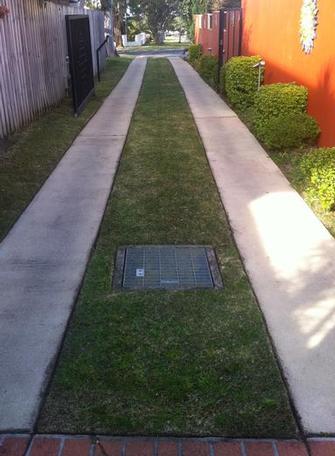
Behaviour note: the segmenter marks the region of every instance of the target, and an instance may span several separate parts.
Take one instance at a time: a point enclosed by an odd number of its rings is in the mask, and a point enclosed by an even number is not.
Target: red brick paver
[[[214,452],[215,456],[240,456],[241,454],[241,446],[239,442],[219,442],[213,444]]]
[[[309,441],[310,448],[312,456],[335,456],[335,440],[333,441]]]
[[[33,440],[30,451],[29,456],[58,456],[59,450],[60,450],[61,440],[56,438],[55,439],[44,437],[35,437]]]
[[[149,439],[144,441],[140,439],[132,439],[131,441],[127,442],[126,449],[126,456],[153,456],[154,452],[154,439]]]
[[[101,445],[88,436],[74,436],[54,435],[50,436],[36,435],[29,446],[30,435],[0,435],[0,456],[155,456],[270,456],[309,456],[308,452],[303,442],[295,441],[246,440],[222,439],[200,439],[192,438],[188,439],[168,438],[132,438],[104,437],[100,438]],[[310,439],[309,444],[312,456],[335,456],[335,439]]]
[[[273,448],[273,444],[268,442],[249,442],[245,444],[246,451],[246,455],[249,456],[274,456]]]
[[[0,435],[0,456],[23,456],[28,445],[29,441],[29,436],[5,436],[1,437]]]
[[[158,456],[178,456],[178,446],[176,442],[170,441],[160,441],[158,445]]]
[[[241,456],[241,444],[238,442],[218,442],[213,444],[214,452],[215,456]]]
[[[209,443],[207,442],[198,442],[195,440],[185,440],[183,443],[183,455],[186,456],[195,456],[193,455],[202,456],[210,456],[210,450]]]
[[[277,448],[279,456],[308,456],[308,454],[306,448],[304,444],[300,442],[278,442],[277,444]]]
[[[61,456],[89,456],[91,445],[91,440],[88,438],[83,439],[79,439],[69,438],[71,439],[66,439],[64,445],[63,450],[61,454]]]
[[[110,440],[102,439],[96,444],[94,456],[105,456],[106,454],[109,456],[121,456],[122,454],[123,449],[125,446],[125,442],[122,440]]]

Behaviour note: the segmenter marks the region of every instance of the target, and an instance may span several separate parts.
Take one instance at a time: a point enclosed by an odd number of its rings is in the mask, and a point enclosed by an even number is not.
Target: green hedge
[[[335,210],[335,148],[319,148],[303,155],[299,163],[301,186],[310,202],[315,204],[315,202],[325,210]]]
[[[203,79],[210,85],[214,88],[217,88],[218,84],[218,60],[216,57],[208,55],[202,55],[196,62],[195,66],[197,70]]]
[[[276,84],[270,84],[262,86],[255,96],[254,101],[254,111],[257,117],[256,121],[259,125],[273,116],[278,116],[282,114],[284,115],[292,112],[299,113],[306,112],[307,107],[308,91],[304,86],[300,86],[293,83],[278,83]]]
[[[193,64],[201,57],[202,52],[201,45],[199,44],[194,44],[190,46],[188,50],[189,54],[189,61],[192,65]]]
[[[298,148],[305,145],[311,145],[315,144],[320,131],[317,121],[313,118],[305,113],[290,113],[274,116],[262,121],[262,127],[258,132],[258,138],[268,147],[273,150],[280,149],[289,149]]]
[[[254,101],[252,121],[254,131],[256,135],[264,144],[273,149],[285,149],[297,147],[307,144],[313,144],[319,133],[319,130],[316,122],[306,114],[307,107],[308,93],[307,88],[291,83],[276,83],[262,86],[255,96]]]
[[[221,89],[227,96],[231,104],[238,109],[242,110],[253,105],[255,96],[257,92],[258,88],[259,69],[253,66],[261,60],[261,56],[254,56],[248,57],[243,56],[239,57],[233,57],[225,64],[221,73],[220,83]],[[262,67],[261,82],[263,81],[264,70]]]

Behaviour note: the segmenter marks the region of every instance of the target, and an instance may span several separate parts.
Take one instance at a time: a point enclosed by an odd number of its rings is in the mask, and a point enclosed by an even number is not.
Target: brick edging
[[[169,438],[159,437],[155,438],[137,437],[102,437],[63,435],[36,435],[32,436],[28,434],[16,435],[3,433],[0,437],[0,456],[310,456],[335,456],[335,439],[324,439],[314,438],[308,440],[309,452],[303,442],[296,440],[250,439],[191,438]]]

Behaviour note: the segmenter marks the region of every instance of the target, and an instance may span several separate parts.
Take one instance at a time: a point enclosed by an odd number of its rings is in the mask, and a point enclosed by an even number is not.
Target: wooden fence
[[[40,0],[10,0],[6,2],[11,14],[0,20],[0,138],[3,138],[31,121],[36,115],[48,107],[57,103],[65,96],[68,83],[67,44],[65,18],[65,14],[89,14],[90,21],[94,74],[97,70],[96,49],[104,39],[104,16],[102,12],[86,10],[73,6],[67,6]],[[101,68],[105,62],[105,53],[101,51],[100,56]]]

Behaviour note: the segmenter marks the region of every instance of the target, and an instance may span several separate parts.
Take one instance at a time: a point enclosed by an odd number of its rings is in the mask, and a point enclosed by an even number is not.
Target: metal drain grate
[[[116,269],[113,286],[130,290],[155,289],[176,289],[209,288],[222,287],[222,282],[217,263],[214,251],[211,247],[201,246],[130,246],[119,249],[117,257]]]

